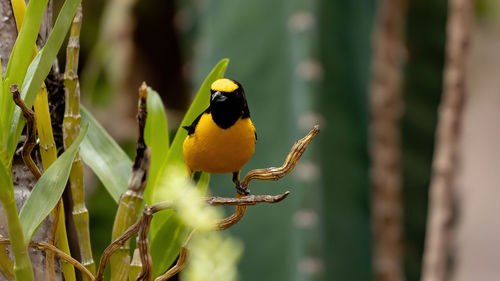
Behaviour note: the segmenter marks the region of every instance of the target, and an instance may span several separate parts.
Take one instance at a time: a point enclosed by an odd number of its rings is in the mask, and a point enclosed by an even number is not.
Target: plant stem
[[[140,213],[143,200],[142,194],[138,194],[129,190],[127,190],[122,197],[119,203],[119,206],[116,214],[112,232],[112,241],[116,240],[121,235],[135,222],[139,213]],[[129,273],[130,257],[130,246],[128,240],[123,246],[112,255],[110,260],[111,274],[111,280],[126,280]]]
[[[65,71],[64,75],[65,95],[65,101],[66,103],[63,124],[64,148],[68,148],[73,142],[80,130],[80,91],[77,71],[78,71],[79,50],[80,48],[79,38],[82,20],[82,8],[80,4],[73,20],[67,47],[67,54]],[[83,183],[83,166],[78,152],[77,154],[70,173],[70,183],[74,205],[72,213],[76,228],[80,248],[82,263],[91,273],[95,272],[95,264],[93,260],[90,240],[89,225],[89,214],[84,202],[85,198]]]
[[[18,215],[16,203],[12,192],[10,197],[5,200],[2,200],[2,204],[7,218],[8,228],[9,237],[11,241],[12,248],[14,255],[14,273],[17,280],[30,281],[34,281],[34,276],[30,259],[28,253],[27,245],[23,241],[22,229]],[[13,189],[12,185],[10,188]]]
[[[48,104],[47,90],[44,83],[42,86],[35,99],[34,106],[37,122],[37,128],[40,141],[40,152],[44,169],[47,170],[57,158],[57,153],[56,146],[54,141]],[[66,254],[71,255],[67,238],[65,220],[63,200],[59,200],[58,204],[51,213],[53,221],[55,233],[51,233],[49,240],[51,240]],[[70,281],[76,280],[73,266],[69,263],[63,260],[62,259],[61,264],[65,280]],[[53,263],[54,257],[54,253],[48,250],[46,257],[46,265],[52,265],[47,268],[49,274],[53,276],[54,270]]]
[[[137,151],[127,191],[121,197],[113,226],[112,235],[112,242],[121,236],[137,219],[137,217],[140,213],[143,200],[143,194],[148,178],[150,163],[150,149],[146,146],[144,138],[144,131],[146,123],[147,113],[147,87],[144,82],[139,89],[139,101],[137,118],[138,122],[139,134],[136,149]],[[129,274],[130,258],[129,251],[130,253],[129,241],[126,241],[117,252],[112,255],[110,260],[111,272],[111,281],[117,281],[127,280]]]
[[[129,281],[135,281],[139,274],[141,273],[142,269],[142,265],[139,248],[136,248],[134,251],[132,259],[132,262],[130,263],[129,272]]]

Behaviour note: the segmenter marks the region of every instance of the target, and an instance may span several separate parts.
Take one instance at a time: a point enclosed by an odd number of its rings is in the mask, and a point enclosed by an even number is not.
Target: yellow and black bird
[[[240,186],[239,177],[240,171],[253,154],[257,137],[254,125],[251,120],[244,90],[240,83],[230,79],[222,78],[212,83],[211,87],[210,106],[195,119],[190,126],[183,126],[189,132],[183,144],[183,151],[185,162],[190,172],[199,171],[222,174],[233,173],[233,181],[239,194],[249,194]]]

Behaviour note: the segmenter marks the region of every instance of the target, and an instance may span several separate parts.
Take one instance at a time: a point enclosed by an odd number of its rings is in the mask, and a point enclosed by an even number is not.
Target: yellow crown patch
[[[211,89],[215,91],[226,92],[232,92],[238,89],[238,85],[233,81],[229,79],[225,78],[221,78],[223,79],[219,79],[212,83],[211,88]]]

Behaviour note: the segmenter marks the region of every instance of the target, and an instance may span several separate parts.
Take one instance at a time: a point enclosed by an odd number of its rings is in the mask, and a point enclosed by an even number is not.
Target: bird
[[[239,179],[241,169],[249,160],[254,153],[257,140],[256,130],[250,118],[250,114],[244,90],[241,84],[233,79],[222,78],[214,81],[210,88],[210,103],[207,109],[198,115],[190,126],[182,126],[188,132],[183,144],[183,153],[186,166],[190,175],[196,171],[220,174],[227,174],[232,173],[232,179],[238,193],[242,195],[249,195],[248,189],[242,187]]]

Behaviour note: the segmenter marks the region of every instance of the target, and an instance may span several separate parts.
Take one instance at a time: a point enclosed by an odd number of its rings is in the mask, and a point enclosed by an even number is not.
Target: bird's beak
[[[221,93],[222,92],[216,91],[218,92],[213,93],[211,99],[212,101],[217,102],[222,102],[226,100],[227,98],[226,96]]]

